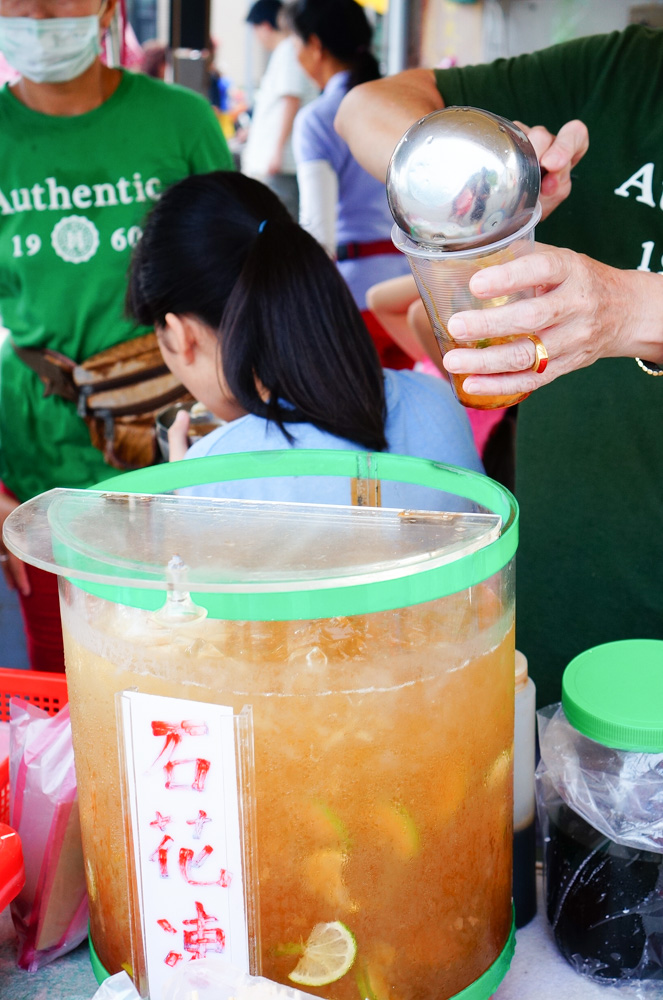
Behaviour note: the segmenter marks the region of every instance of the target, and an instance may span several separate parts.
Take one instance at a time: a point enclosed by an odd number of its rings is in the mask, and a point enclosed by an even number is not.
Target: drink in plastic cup
[[[508,262],[531,252],[534,246],[534,229],[542,210],[538,207],[525,227],[497,242],[456,252],[422,245],[413,241],[395,224],[392,230],[392,239],[396,247],[406,255],[436,337],[442,356],[455,347],[481,348],[494,344],[510,342],[521,334],[456,343],[449,333],[447,324],[453,314],[466,310],[491,308],[530,297],[530,291],[489,299],[476,299],[469,290],[470,279],[480,269]],[[494,409],[516,404],[526,398],[530,393],[520,393],[509,395],[477,395],[465,393],[462,384],[469,373],[450,373],[449,377],[456,396],[463,405],[478,409]]]

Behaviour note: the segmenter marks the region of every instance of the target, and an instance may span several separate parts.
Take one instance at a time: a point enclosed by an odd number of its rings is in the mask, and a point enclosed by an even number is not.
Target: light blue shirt
[[[318,160],[326,160],[338,176],[337,244],[354,242],[365,243],[390,239],[393,220],[387,201],[385,185],[366,172],[353,157],[347,144],[334,129],[333,122],[340,103],[345,95],[349,71],[343,71],[334,75],[328,82],[321,95],[299,111],[296,117],[293,130],[293,150],[297,164]],[[365,298],[367,289],[376,282],[410,273],[409,265],[404,255],[397,253],[339,262],[338,266],[360,309],[366,309]]]
[[[483,472],[465,410],[455,398],[447,381],[409,370],[384,370],[387,416],[385,429],[389,452],[423,458]],[[292,423],[284,425],[295,441],[290,442],[276,424],[254,414],[248,414],[217,429],[194,443],[187,453],[186,459],[250,451],[274,450],[287,448],[365,450],[362,446],[324,431],[309,423]],[[351,504],[351,484],[347,479],[310,476],[212,484],[193,487],[183,492],[198,496],[224,497],[334,504]],[[383,482],[381,506],[420,509],[459,509],[443,501],[437,492],[423,488]]]

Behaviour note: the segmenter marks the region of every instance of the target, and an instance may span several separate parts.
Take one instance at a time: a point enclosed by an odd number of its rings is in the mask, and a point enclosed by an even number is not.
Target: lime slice
[[[355,938],[351,931],[340,921],[316,924],[304,946],[303,954],[294,970],[289,975],[289,979],[298,984],[317,987],[332,983],[343,977],[353,965],[357,950]]]
[[[312,800],[307,799],[304,803],[305,819],[308,830],[321,840],[321,845],[339,843],[345,850],[350,847],[350,834],[342,819],[324,802],[320,800]]]
[[[344,881],[344,872],[348,859],[346,854],[339,850],[331,850],[325,849],[314,852],[305,859],[303,864],[304,878],[308,889],[321,898],[331,907],[331,912],[335,912],[339,915],[357,910],[358,906],[352,899]]]
[[[413,818],[405,807],[397,802],[380,802],[375,805],[373,816],[380,839],[402,860],[407,861],[413,859],[420,850],[420,836]]]

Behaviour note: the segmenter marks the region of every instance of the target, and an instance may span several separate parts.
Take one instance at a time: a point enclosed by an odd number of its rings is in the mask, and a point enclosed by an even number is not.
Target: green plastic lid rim
[[[88,927],[88,939],[91,967],[98,985],[102,985],[111,975],[104,967],[96,952],[91,934]]]
[[[663,753],[663,735],[660,729],[648,735],[641,727],[624,726],[614,723],[607,723],[600,719],[589,720],[586,713],[577,713],[564,710],[568,722],[579,732],[588,738],[609,748],[640,753]]]
[[[468,499],[502,516],[504,526],[498,540],[452,563],[403,578],[317,590],[289,592],[285,586],[281,592],[255,594],[191,594],[193,601],[206,608],[211,617],[228,620],[307,620],[372,613],[425,603],[469,588],[500,572],[515,555],[518,539],[518,505],[509,491],[489,478],[465,469],[407,456],[337,450],[284,449],[279,451],[238,453],[169,463],[119,475],[91,487],[95,490],[141,494],[157,494],[205,483],[288,476],[340,476],[387,480],[432,488]],[[162,606],[166,589],[143,589],[71,579],[82,590],[115,603],[155,611]]]
[[[562,679],[562,707],[568,723],[585,737],[610,748],[640,753],[663,753],[663,723],[642,724],[621,722],[613,718],[608,719],[578,702],[574,688],[577,673],[590,657],[620,652],[623,656],[629,652],[635,654],[653,650],[660,653],[660,664],[663,671],[663,640],[653,639],[629,639],[604,643],[586,650],[574,657],[566,667]]]
[[[516,939],[515,910],[510,932],[503,950],[497,958],[480,977],[463,990],[449,998],[449,1000],[487,1000],[494,995],[509,970],[515,951]]]
[[[474,982],[460,992],[447,999],[449,1000],[488,1000],[496,991],[509,969],[515,950],[515,914],[509,935],[504,948],[493,964]],[[89,946],[91,966],[97,982],[100,986],[110,976],[97,955],[91,935],[89,935]]]

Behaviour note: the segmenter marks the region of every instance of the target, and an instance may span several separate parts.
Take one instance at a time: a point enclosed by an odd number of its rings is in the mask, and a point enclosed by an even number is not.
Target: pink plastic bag
[[[30,971],[35,971],[79,945],[87,936],[88,910],[80,830],[77,794],[68,705],[53,717],[27,702],[13,699],[10,706],[10,822],[21,838],[25,862],[26,880],[24,888],[11,904],[11,913],[19,944],[18,965]]]

